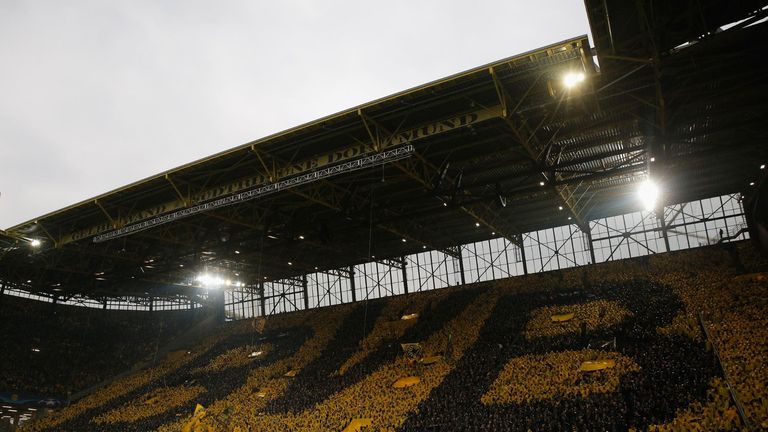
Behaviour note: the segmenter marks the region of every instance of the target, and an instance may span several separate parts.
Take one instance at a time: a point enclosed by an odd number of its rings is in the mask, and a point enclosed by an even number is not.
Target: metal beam
[[[464,268],[462,253],[462,249],[461,245],[456,247],[458,254],[458,258],[460,270],[460,275],[461,283],[462,285],[466,285],[465,271]]]
[[[408,286],[407,269],[407,261],[405,257],[401,257],[402,279],[403,280],[404,294],[408,294],[409,292]]]
[[[509,221],[502,217],[490,208],[483,202],[473,204],[459,205],[458,208],[473,218],[473,220],[483,225],[490,231],[495,232],[513,242],[518,229],[513,227],[511,231],[500,224],[510,225]],[[417,152],[413,157],[408,160],[395,162],[392,165],[398,168],[405,174],[417,182],[428,191],[435,191],[435,185],[432,180],[439,178],[441,172],[439,168],[433,165]],[[451,182],[455,180],[447,175],[443,182]],[[455,256],[452,252],[448,254]],[[447,200],[442,201],[447,204]]]
[[[262,282],[258,282],[257,287],[258,285],[258,299],[260,306],[261,317],[265,317],[266,315],[265,296],[264,283]]]
[[[355,302],[357,301],[356,294],[355,279],[355,275],[354,266],[350,266],[349,269],[349,278],[352,297],[352,301]]]
[[[550,115],[543,118],[532,131],[525,120],[521,119],[518,126],[515,121],[516,112],[507,112],[503,118],[505,122],[517,137],[519,142],[528,154],[535,164],[540,165],[543,173],[548,171],[547,162],[547,149],[551,143],[543,146],[536,133],[549,118],[554,118],[567,94],[563,93],[560,97],[556,106]],[[567,185],[557,185],[555,184],[551,186],[561,202],[561,206],[567,209],[576,221],[578,226],[585,230],[587,225],[579,211],[576,208],[572,199],[575,192]],[[491,75],[499,97],[503,105],[506,106],[506,101],[511,99],[503,84],[491,68]],[[555,171],[553,171],[554,180],[562,180],[561,175]]]

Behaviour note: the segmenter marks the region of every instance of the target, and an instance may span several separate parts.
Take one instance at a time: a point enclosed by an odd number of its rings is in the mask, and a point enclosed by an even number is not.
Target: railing
[[[748,228],[746,226],[742,226],[737,232],[731,235],[724,237],[720,238],[717,242],[717,244],[721,244],[725,241],[729,241],[738,238],[742,233],[747,232],[748,232]]]

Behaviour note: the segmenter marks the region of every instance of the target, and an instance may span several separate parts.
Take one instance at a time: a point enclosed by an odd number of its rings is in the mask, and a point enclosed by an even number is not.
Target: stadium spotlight
[[[480,223],[478,222],[476,222],[475,225],[476,227],[480,227]]]
[[[545,182],[544,181],[540,181],[539,184],[541,186],[545,186]]]
[[[569,89],[574,87],[585,79],[585,74],[582,72],[567,72],[563,77],[563,83],[565,87]]]
[[[660,193],[660,189],[653,181],[649,179],[640,184],[638,191],[638,195],[641,202],[645,210],[648,211],[655,209]]]
[[[207,273],[204,273],[197,276],[195,280],[201,284],[205,288],[213,289],[218,288],[225,284],[225,280],[220,277],[212,275]]]
[[[655,157],[651,157],[650,160],[650,162],[655,162]]]
[[[287,264],[290,266],[294,265],[293,264],[293,263],[289,261]]]
[[[299,235],[298,238],[299,240],[303,240],[306,238],[302,235]]]
[[[766,165],[765,164],[761,164],[760,167],[761,170],[765,169]]]
[[[755,182],[751,182],[750,181],[749,186],[754,186],[755,184]]]
[[[41,241],[37,239],[32,239],[30,242],[30,244],[31,246],[36,248],[41,246]]]
[[[422,245],[422,249],[426,249],[428,247],[426,245]]]
[[[558,210],[561,211],[563,210],[563,207],[562,206],[558,206]]]

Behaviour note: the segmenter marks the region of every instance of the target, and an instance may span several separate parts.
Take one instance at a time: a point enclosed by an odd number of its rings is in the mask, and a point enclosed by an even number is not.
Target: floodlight
[[[565,87],[569,89],[574,87],[585,79],[585,74],[582,72],[569,72],[563,76],[563,83]]]
[[[652,180],[647,180],[640,184],[638,191],[638,196],[645,210],[648,211],[655,209],[658,199],[660,195],[660,189]]]
[[[41,245],[41,241],[37,239],[32,239],[30,243],[31,246],[34,247],[40,247]]]
[[[220,277],[212,275],[207,273],[203,273],[196,277],[196,281],[200,283],[203,287],[208,288],[218,288],[223,285],[224,285],[226,281]]]

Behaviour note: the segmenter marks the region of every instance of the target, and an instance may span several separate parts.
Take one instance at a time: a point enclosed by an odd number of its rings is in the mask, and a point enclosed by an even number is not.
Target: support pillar
[[[304,308],[305,310],[309,309],[308,287],[307,275],[303,273],[302,278],[302,285],[304,297]]]
[[[521,234],[520,238],[520,242],[518,246],[520,249],[520,254],[523,266],[523,271],[524,275],[528,275],[529,273],[528,274],[527,262],[525,253],[524,242]]]
[[[666,250],[666,252],[670,252],[670,247],[665,219],[664,210],[664,206],[660,210],[656,210],[656,216],[660,223],[662,233]]]
[[[404,293],[407,294],[409,293],[407,276],[407,272],[406,265],[407,267],[407,262],[405,257],[401,257],[402,267],[402,277],[403,281]]]
[[[218,322],[222,323],[226,321],[225,298],[225,289],[212,289],[208,291],[208,301],[212,309],[211,312],[216,318]]]
[[[590,254],[591,264],[596,264],[596,260],[594,250],[593,242],[590,229],[586,231],[582,230],[586,236]]]
[[[264,286],[263,282],[259,282],[258,286],[259,300],[260,306],[261,316],[266,316],[265,295],[264,290]]]
[[[352,302],[356,302],[357,301],[356,294],[355,279],[355,275],[354,266],[350,266],[349,269],[349,275],[350,285],[352,297]]]
[[[461,246],[457,246],[456,248],[458,252],[458,256],[460,271],[461,283],[462,285],[466,285],[465,273],[462,253]]]

